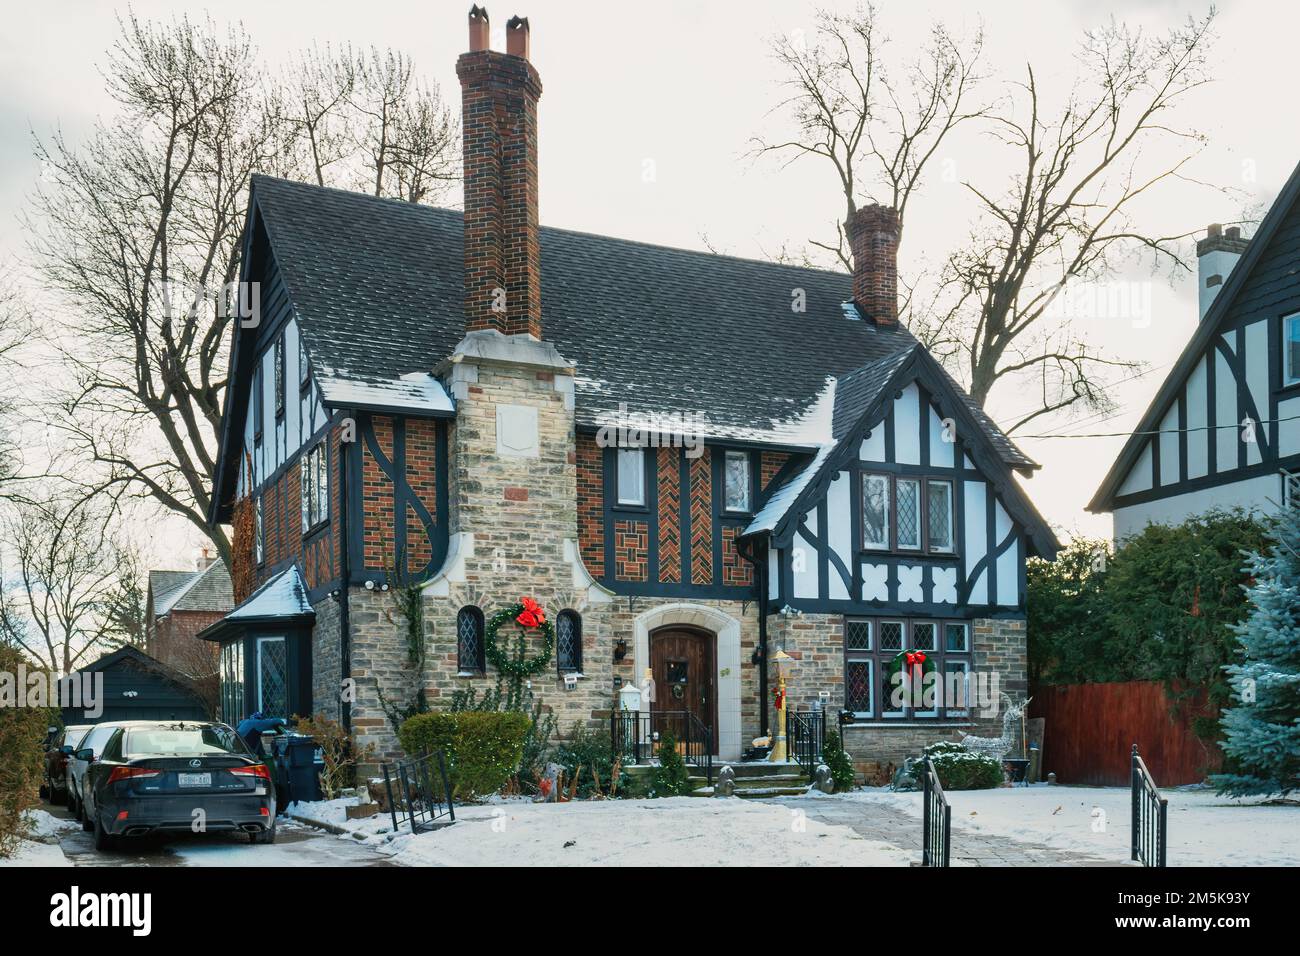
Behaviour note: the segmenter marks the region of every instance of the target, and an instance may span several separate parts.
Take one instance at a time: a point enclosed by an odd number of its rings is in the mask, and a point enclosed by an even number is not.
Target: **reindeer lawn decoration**
[[[1005,758],[1006,754],[1012,750],[1017,737],[1015,729],[1017,722],[1021,721],[1032,698],[1027,698],[1019,704],[1015,704],[1007,693],[1000,694],[1005,703],[1001,736],[993,738],[965,735],[960,742],[962,746],[973,752],[985,754],[1001,761]]]

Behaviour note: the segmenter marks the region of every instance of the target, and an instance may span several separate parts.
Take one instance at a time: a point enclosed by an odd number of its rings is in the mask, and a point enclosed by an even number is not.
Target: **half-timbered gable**
[[[1200,278],[1221,288],[1207,308],[1199,326],[1127,442],[1088,507],[1091,512],[1113,512],[1117,541],[1139,531],[1148,523],[1173,523],[1214,508],[1241,507],[1266,513],[1274,511],[1290,493],[1286,475],[1300,468],[1300,267],[1300,169],[1296,170],[1234,266],[1235,256],[1217,252],[1231,270],[1224,279],[1222,263]],[[1201,243],[1219,245],[1217,234]]]

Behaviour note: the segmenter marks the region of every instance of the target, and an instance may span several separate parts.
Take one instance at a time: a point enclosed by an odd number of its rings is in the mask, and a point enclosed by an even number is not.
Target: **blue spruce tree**
[[[1286,795],[1300,787],[1300,508],[1286,508],[1269,534],[1272,544],[1267,554],[1251,554],[1245,568],[1254,581],[1246,590],[1251,609],[1245,621],[1235,626],[1244,661],[1227,667],[1235,704],[1224,712],[1221,722],[1226,738],[1222,747],[1229,758],[1227,772],[1211,778],[1219,793],[1237,796],[1276,794]]]

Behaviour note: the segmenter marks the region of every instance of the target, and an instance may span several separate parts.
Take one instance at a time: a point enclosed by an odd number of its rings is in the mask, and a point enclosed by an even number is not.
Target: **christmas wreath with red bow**
[[[898,653],[886,667],[886,677],[890,687],[898,686],[897,676],[905,667],[910,680],[912,693],[919,693],[924,687],[924,676],[936,671],[936,663],[932,656],[923,651],[909,650]]]
[[[543,670],[551,660],[554,647],[554,627],[546,618],[543,608],[531,597],[522,597],[520,603],[507,606],[495,612],[486,625],[484,645],[485,657],[501,673],[521,678],[526,678]],[[502,625],[512,621],[518,626],[521,638],[518,652],[512,655],[501,649],[497,642],[498,631]],[[523,651],[523,639],[532,630],[540,630],[544,645],[540,653],[532,657],[525,657]]]

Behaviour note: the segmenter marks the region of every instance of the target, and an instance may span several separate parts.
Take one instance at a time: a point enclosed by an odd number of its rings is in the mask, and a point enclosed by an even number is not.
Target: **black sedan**
[[[276,793],[268,766],[251,753],[240,737],[227,725],[214,722],[170,721],[135,721],[123,723],[86,770],[84,826],[94,832],[96,849],[111,849],[120,838],[179,831],[240,831],[248,834],[252,843],[269,844],[275,841]],[[89,759],[94,755],[78,753],[78,758]]]

